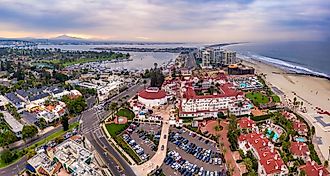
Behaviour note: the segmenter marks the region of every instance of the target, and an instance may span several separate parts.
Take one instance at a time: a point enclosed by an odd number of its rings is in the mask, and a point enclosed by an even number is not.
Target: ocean
[[[274,42],[270,43],[247,43],[241,44],[231,45],[224,47],[224,48],[236,51],[238,56],[243,59],[252,59],[257,60],[275,65],[287,70],[299,73],[309,74],[327,77],[330,78],[330,42]]]

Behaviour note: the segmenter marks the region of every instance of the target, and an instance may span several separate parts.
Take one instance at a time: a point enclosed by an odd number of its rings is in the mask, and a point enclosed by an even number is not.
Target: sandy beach
[[[307,112],[303,112],[298,109],[298,113],[304,116],[309,122],[315,126],[316,132],[315,142],[318,146],[323,156],[323,158],[328,159],[329,155],[330,137],[330,116],[326,115],[318,114],[316,108],[317,107],[321,108],[322,110],[330,112],[330,81],[326,79],[322,78],[315,77],[303,75],[291,74],[283,70],[273,66],[257,61],[251,60],[243,61],[243,64],[251,66],[255,68],[257,75],[261,73],[266,74],[266,81],[270,86],[274,86],[281,90],[285,95],[286,99],[282,96],[288,103],[290,98],[292,102],[295,96],[299,102],[303,101],[303,107],[306,108]],[[329,124],[328,128],[322,125],[313,118],[318,116],[322,116],[324,121]]]

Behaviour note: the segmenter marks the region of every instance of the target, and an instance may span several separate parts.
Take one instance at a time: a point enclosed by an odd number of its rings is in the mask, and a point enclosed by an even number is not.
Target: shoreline
[[[323,126],[319,123],[315,117],[321,116],[326,123],[330,124],[330,116],[328,115],[318,113],[320,109],[330,112],[330,81],[328,78],[324,78],[311,75],[293,73],[282,68],[274,66],[274,65],[257,60],[249,59],[250,60],[242,59],[243,65],[251,66],[255,68],[256,74],[262,74],[265,79],[266,83],[271,87],[276,87],[285,94],[281,96],[282,102],[287,103],[289,107],[292,106],[293,100],[295,96],[298,102],[303,102],[303,105],[298,106],[306,109],[306,113],[300,108],[296,109],[297,113],[301,115],[306,119],[307,119],[309,124],[312,124],[315,128],[315,139],[318,139],[313,142],[314,146],[319,149],[320,159],[328,158],[329,153],[330,139],[330,126]]]

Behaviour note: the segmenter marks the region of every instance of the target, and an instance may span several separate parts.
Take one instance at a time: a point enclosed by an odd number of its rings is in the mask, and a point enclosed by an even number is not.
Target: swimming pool
[[[297,137],[295,140],[299,142],[306,142],[306,138],[302,137]]]
[[[248,104],[248,106],[251,110],[254,106],[253,104]]]
[[[240,83],[240,88],[245,88],[246,87],[246,83]]]
[[[274,135],[272,139],[275,141],[277,141],[277,140],[279,137],[278,133],[274,131]],[[268,138],[269,136],[272,132],[272,130],[268,129],[267,130],[267,134]]]

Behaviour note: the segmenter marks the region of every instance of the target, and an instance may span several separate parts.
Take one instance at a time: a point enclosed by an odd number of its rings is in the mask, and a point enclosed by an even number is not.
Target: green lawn
[[[251,92],[247,94],[246,93],[246,97],[250,99],[253,103],[255,105],[265,104],[269,102],[269,98],[265,95],[261,94],[263,93],[257,92]]]
[[[133,112],[130,110],[125,108],[121,108],[117,113],[118,116],[122,116],[127,117],[128,120],[132,120],[135,116],[134,112]]]
[[[118,134],[122,133],[129,125],[130,124],[107,124],[106,126],[107,130],[111,136],[116,142],[125,152],[131,156],[134,161],[138,163],[142,161],[141,160],[136,153],[123,139],[121,135]]]
[[[114,137],[118,135],[126,129],[129,125],[130,124],[117,124],[111,123],[113,124],[107,124],[106,126],[107,130],[111,136],[111,137],[115,138]]]
[[[33,144],[26,148],[25,147],[26,151],[30,150],[34,150],[35,148],[40,146],[52,140],[53,140],[58,137],[63,135],[68,131],[66,131],[61,130],[57,132],[52,134],[46,138],[38,142]],[[21,154],[18,158],[10,163],[4,163],[0,158],[0,168],[6,167],[7,166],[14,162],[19,160],[20,159],[25,155]],[[73,129],[79,125],[79,122],[74,122],[76,123],[70,124],[69,129],[69,131]],[[19,152],[23,153],[23,150],[21,150],[17,152]]]
[[[275,103],[280,103],[281,102],[280,98],[276,95],[275,94],[270,97],[272,97],[272,101]]]

